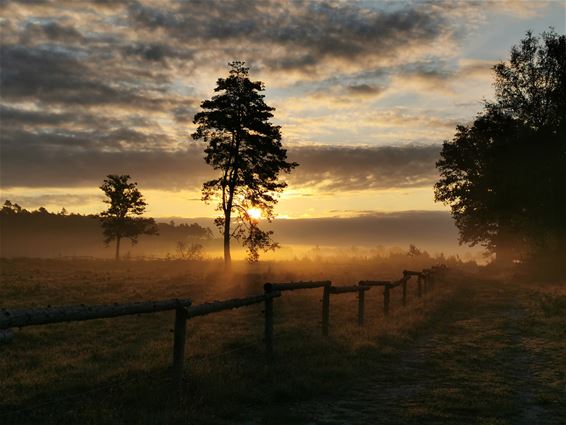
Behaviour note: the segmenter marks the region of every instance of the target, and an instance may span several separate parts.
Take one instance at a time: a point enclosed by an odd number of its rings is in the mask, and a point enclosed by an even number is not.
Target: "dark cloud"
[[[129,140],[128,146],[139,143],[151,145],[155,140],[147,140],[140,134],[124,132],[117,132],[97,137],[71,137],[65,134],[50,135],[41,142],[37,142],[38,135],[33,136],[20,134],[21,140],[9,138],[3,142],[2,151],[4,165],[1,169],[3,186],[7,188],[17,186],[37,187],[96,186],[104,175],[111,173],[129,173],[142,183],[144,187],[168,190],[199,189],[203,181],[213,176],[213,172],[203,159],[203,145],[190,143],[185,149],[178,151],[127,149],[117,150],[99,149],[108,146],[115,146],[116,140]],[[420,187],[433,184],[436,177],[435,164],[440,146],[422,147],[415,146],[375,148],[337,147],[321,147],[297,147],[289,150],[290,159],[300,162],[300,167],[287,179],[296,187],[315,187],[321,190],[333,191]]]
[[[332,1],[321,2],[251,1],[230,2],[215,0],[180,2],[173,8],[154,7],[138,3],[131,4],[128,17],[140,28],[152,31],[164,31],[172,38],[183,43],[203,43],[221,53],[228,42],[231,53],[240,52],[248,55],[256,49],[262,49],[262,55],[251,55],[252,62],[272,70],[285,70],[296,69],[308,72],[329,61],[370,61],[393,57],[412,47],[432,42],[450,29],[446,16],[422,4],[410,4],[398,9],[384,10],[363,7],[361,3]]]
[[[383,92],[383,87],[375,86],[367,84],[354,84],[347,87],[348,91],[350,95],[369,96],[374,96],[378,95]]]
[[[58,125],[67,122],[71,119],[77,118],[71,114],[63,113],[52,113],[45,111],[36,111],[24,110],[16,108],[0,105],[0,114],[2,125],[2,129],[5,130],[8,128],[17,127],[41,125]]]
[[[435,163],[438,158],[440,146],[373,147],[335,147],[327,146],[321,147],[313,146],[290,150],[291,159],[302,164],[289,179],[294,183],[304,186],[312,186],[329,191],[379,189],[411,187],[421,187],[433,184],[437,177]]]
[[[3,187],[97,187],[106,174],[130,174],[145,187],[169,190],[175,190],[200,187],[203,181],[210,176],[211,171],[204,161],[202,148],[191,143],[188,148],[179,152],[170,152],[162,150],[140,149],[108,149],[99,138],[70,138],[65,135],[51,135],[39,143],[25,134],[21,140],[3,139],[1,150],[3,165],[0,172]],[[107,135],[103,137],[109,139],[114,144],[114,137]],[[141,137],[133,134],[134,139]]]
[[[450,85],[459,81],[467,81],[471,78],[483,78],[491,76],[494,63],[493,61],[469,60],[460,64],[452,63],[440,60],[417,62],[405,64],[390,74],[395,75],[407,80],[415,80],[423,84],[428,88],[444,90],[445,89],[450,89]]]
[[[183,59],[181,60],[191,61],[194,57],[194,50],[181,49],[164,44],[154,43],[135,43],[135,44],[127,46],[122,50],[126,56],[137,56],[147,61],[164,63],[168,58]]]
[[[0,105],[0,115],[2,122],[2,128],[4,132],[9,132],[26,128],[32,129],[57,127],[61,129],[68,126],[95,129],[99,131],[122,125],[127,124],[128,120],[114,118],[86,111],[62,112],[51,112],[45,109],[37,110],[29,110]],[[135,124],[139,125],[139,121],[134,121],[133,117],[131,124]]]
[[[47,40],[64,43],[74,44],[84,42],[86,41],[81,32],[71,25],[65,25],[55,21],[51,21],[47,22],[33,22],[26,25],[20,34],[20,42],[24,44],[29,44]]]
[[[385,84],[374,80],[398,72],[427,74],[438,71],[424,67],[397,68],[397,60],[416,61],[425,51],[424,47],[452,39],[451,9],[420,2],[412,2],[392,7],[370,2],[245,0],[241,1],[204,0],[157,2],[99,0],[91,2],[66,1],[2,2],[3,9],[0,87],[2,94],[2,183],[5,187],[80,186],[97,185],[103,176],[111,172],[128,172],[144,180],[149,187],[170,189],[199,187],[210,172],[202,160],[202,149],[184,145],[189,136],[192,118],[209,87],[202,88],[203,72],[211,85],[217,77],[216,71],[232,58],[248,59],[253,70],[263,72],[275,81],[285,69],[295,71],[284,75],[308,75],[308,81],[332,79],[332,85],[319,84],[322,89],[308,92],[322,95],[325,90],[345,103],[360,96],[379,96]],[[289,179],[295,185],[314,185],[325,190],[355,190],[428,185],[433,181],[437,147],[375,148],[332,147],[291,148],[290,156],[302,164]]]
[[[27,152],[33,157],[33,151],[67,150],[71,153],[78,150],[87,154],[95,154],[99,151],[115,150],[128,151],[143,150],[159,148],[168,144],[170,137],[162,133],[146,133],[128,128],[122,127],[105,130],[78,130],[59,129],[48,131],[34,132],[18,128],[11,127],[3,130],[2,135],[3,152],[7,156],[3,157],[3,167],[5,161],[10,159],[10,152],[19,152],[23,154]],[[64,154],[64,151],[59,153]]]
[[[169,110],[178,107],[178,96],[172,88],[178,72],[191,72],[195,66],[218,69],[219,65],[235,57],[247,58],[256,70],[295,70],[305,73],[331,73],[338,67],[366,69],[368,64],[387,66],[383,61],[403,54],[416,46],[425,46],[450,33],[449,16],[418,2],[394,8],[367,7],[360,3],[329,0],[322,2],[301,1],[249,0],[243,1],[195,1],[165,2],[158,5],[136,1],[110,2],[24,2],[31,16],[25,17],[6,2],[6,17],[3,32],[1,89],[6,102],[31,101],[61,107],[110,105],[149,110]],[[351,94],[376,94],[380,88],[366,82],[353,82],[347,91]]]
[[[180,106],[173,109],[173,114],[177,122],[182,123],[188,123],[193,121],[194,116],[199,110],[195,101],[195,105],[184,106]]]
[[[49,104],[78,105],[122,105],[126,107],[153,109],[163,106],[164,100],[154,96],[140,95],[140,92],[123,81],[104,78],[104,70],[87,61],[81,59],[83,54],[80,50],[70,49],[56,49],[42,46],[36,47],[27,47],[15,45],[4,45],[1,54],[2,72],[0,76],[0,84],[3,98],[8,101],[19,101],[26,100],[37,101]]]
[[[50,205],[59,205],[66,208],[79,206],[79,207],[89,202],[96,201],[101,201],[105,196],[101,193],[99,196],[67,193],[60,193],[58,194],[28,195],[18,195],[16,200],[14,201],[24,208],[29,209],[35,209],[41,206]]]
[[[440,63],[414,63],[404,67],[396,74],[407,79],[416,79],[432,87],[443,88],[456,77],[457,73],[455,69],[450,69],[447,65]]]
[[[450,91],[452,84],[459,81],[466,81],[473,78],[490,76],[493,65],[491,61],[469,60],[460,64],[456,62],[434,58],[435,60],[417,61],[391,66],[380,66],[353,73],[334,75],[314,81],[300,81],[292,87],[297,90],[305,91],[316,98],[331,97],[342,102],[356,102],[358,97],[376,97],[385,93],[393,84],[398,77],[402,80],[400,85],[404,86],[408,82],[413,82],[428,89],[444,91]]]

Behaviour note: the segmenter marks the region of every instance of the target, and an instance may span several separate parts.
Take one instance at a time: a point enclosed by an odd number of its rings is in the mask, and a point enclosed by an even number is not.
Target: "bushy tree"
[[[260,210],[264,218],[269,222],[274,218],[274,207],[277,202],[276,194],[281,192],[288,184],[278,178],[281,172],[288,173],[299,164],[287,161],[287,151],[282,147],[280,128],[269,121],[273,116],[274,109],[265,104],[263,94],[264,86],[262,82],[250,80],[244,62],[236,62],[230,63],[229,77],[218,79],[215,94],[211,99],[203,101],[201,105],[203,111],[196,114],[193,122],[198,126],[192,137],[206,143],[205,161],[217,171],[219,175],[203,184],[202,197],[205,202],[216,201],[222,214],[215,221],[224,237],[224,257],[226,270],[230,268],[231,261],[230,242],[233,238],[240,241],[248,250],[250,261],[257,261],[260,250],[275,249],[278,245],[271,240],[272,232],[260,230],[257,218],[250,214],[250,210]]]
[[[435,199],[450,205],[462,243],[481,244],[497,254],[499,261],[504,257],[506,262],[513,258],[531,259],[543,256],[554,259],[560,258],[566,247],[566,133],[565,129],[566,107],[566,37],[550,30],[537,37],[529,31],[519,45],[512,48],[510,60],[495,65],[495,101],[484,103],[484,109],[470,125],[459,125],[453,140],[444,142],[441,157],[437,164],[441,177],[435,186]],[[515,252],[505,256],[506,247]]]
[[[199,261],[204,259],[203,252],[204,248],[202,244],[193,242],[190,243],[185,241],[178,241],[176,246],[176,250],[180,259],[186,260]]]
[[[111,241],[116,240],[116,248],[115,257],[118,261],[120,257],[120,243],[123,238],[130,239],[132,244],[137,244],[139,235],[157,235],[157,227],[155,221],[151,218],[138,217],[144,213],[147,204],[138,188],[136,182],[130,182],[130,175],[108,175],[100,187],[107,197],[104,202],[109,205],[108,209],[100,214],[104,234],[105,238],[104,242],[108,245]]]

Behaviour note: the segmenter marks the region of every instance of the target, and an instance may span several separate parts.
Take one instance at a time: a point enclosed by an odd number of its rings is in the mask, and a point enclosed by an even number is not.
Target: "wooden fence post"
[[[173,361],[173,379],[176,392],[180,400],[182,397],[184,367],[185,347],[186,333],[187,311],[185,307],[179,305],[176,309],[175,319],[174,338]]]
[[[270,363],[273,358],[273,298],[269,297],[265,299],[265,336],[265,353],[267,362]],[[267,282],[264,286],[264,291],[266,295],[270,294],[272,291],[272,285]]]
[[[407,300],[407,278],[405,277],[403,278],[402,287],[402,305],[405,306],[406,306]]]
[[[422,294],[422,280],[423,280],[421,275],[418,276],[417,284],[418,288],[417,293],[417,297],[420,298],[421,298]]]
[[[359,326],[363,326],[364,322],[365,308],[365,288],[360,288],[358,292],[358,324]]]
[[[329,318],[330,296],[330,286],[326,285],[323,289],[322,310],[322,332],[323,336],[328,336],[329,330]]]
[[[385,285],[384,288],[383,296],[384,296],[384,314],[386,317],[389,313],[390,301],[390,285]]]

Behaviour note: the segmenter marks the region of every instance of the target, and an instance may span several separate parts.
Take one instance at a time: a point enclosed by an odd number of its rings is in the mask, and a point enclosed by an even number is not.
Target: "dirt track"
[[[400,355],[387,364],[381,365],[378,373],[361,380],[353,387],[344,389],[341,396],[273,407],[258,423],[307,425],[314,424],[446,424],[566,424],[566,406],[544,400],[544,394],[550,392],[539,372],[553,367],[541,352],[535,353],[528,342],[529,336],[523,333],[528,298],[525,291],[499,282],[474,282],[473,289],[469,286],[458,291],[452,301],[437,315],[437,319]]]

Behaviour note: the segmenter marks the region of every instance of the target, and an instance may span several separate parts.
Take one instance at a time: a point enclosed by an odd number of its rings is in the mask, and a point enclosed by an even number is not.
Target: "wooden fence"
[[[402,287],[402,303],[404,307],[407,303],[408,282],[413,277],[417,277],[417,297],[419,298],[433,289],[436,279],[444,274],[446,266],[437,266],[419,272],[413,271],[404,271],[401,279],[394,281],[380,281],[364,280],[353,286],[332,286],[331,281],[290,282],[282,283],[265,283],[263,294],[242,298],[238,298],[195,305],[188,299],[175,299],[132,303],[97,305],[79,305],[16,310],[0,309],[0,338],[8,339],[13,336],[11,328],[66,322],[98,319],[175,310],[173,352],[173,362],[172,375],[175,389],[180,396],[184,373],[185,343],[187,320],[196,317],[260,303],[264,303],[265,325],[264,332],[265,354],[269,364],[273,359],[273,338],[274,312],[273,299],[281,296],[283,292],[310,289],[322,288],[322,334],[328,337],[330,321],[330,296],[348,293],[358,293],[358,326],[364,326],[365,304],[365,292],[374,287],[383,287],[383,316],[389,316],[391,302],[390,291],[400,286]]]

